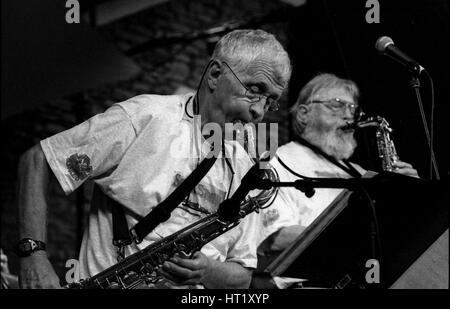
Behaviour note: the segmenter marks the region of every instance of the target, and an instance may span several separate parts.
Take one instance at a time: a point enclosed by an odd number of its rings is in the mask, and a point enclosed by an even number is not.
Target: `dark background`
[[[366,9],[363,1],[310,1],[306,6],[298,8],[290,17],[290,52],[294,61],[294,70],[289,95],[290,101],[294,100],[300,88],[314,73],[330,71],[353,80],[360,86],[362,95],[360,104],[368,115],[379,115],[386,118],[394,130],[392,136],[401,159],[414,165],[422,177],[429,178],[429,153],[419,108],[413,89],[409,86],[410,74],[404,67],[387,57],[380,56],[375,49],[375,41],[382,36],[390,36],[396,45],[427,69],[434,81],[435,92],[434,145],[440,173],[444,178],[448,173],[448,84],[448,1],[380,1],[380,24],[368,24],[365,20]],[[422,74],[421,81],[421,94],[428,125],[430,125],[431,97],[429,80]],[[373,164],[373,150],[361,149],[358,155],[363,159],[370,158],[367,164]]]
[[[360,86],[362,95],[360,103],[368,115],[379,115],[386,118],[394,130],[392,136],[401,159],[414,165],[424,179],[430,177],[429,153],[416,98],[409,85],[410,77],[406,69],[389,58],[378,55],[374,48],[375,42],[380,36],[390,36],[396,45],[426,68],[434,80],[435,92],[434,145],[441,178],[448,177],[448,40],[448,0],[380,1],[380,24],[367,24],[365,1],[298,1],[299,7],[281,1],[189,0],[148,1],[149,5],[108,22],[101,20],[111,11],[108,6],[125,1],[81,1],[82,24],[66,24],[65,19],[66,9],[64,0],[26,1],[4,0],[2,4],[2,117],[1,246],[8,255],[12,272],[17,272],[17,260],[12,252],[17,236],[15,193],[17,161],[21,153],[42,139],[68,128],[104,110],[114,103],[142,93],[169,94],[195,88],[218,36],[236,27],[262,28],[275,34],[286,47],[293,61],[293,74],[286,96],[281,100],[282,110],[266,117],[266,122],[279,122],[279,145],[290,140],[288,108],[295,100],[301,87],[318,72],[330,72],[352,79]],[[76,257],[92,185],[88,183],[82,190],[66,199],[55,183],[50,189],[49,253],[58,273],[63,279],[65,260]],[[360,146],[353,160],[368,168],[377,169],[378,165],[372,132],[367,131],[358,135]],[[429,125],[431,103],[430,82],[422,75],[421,82],[422,100]]]

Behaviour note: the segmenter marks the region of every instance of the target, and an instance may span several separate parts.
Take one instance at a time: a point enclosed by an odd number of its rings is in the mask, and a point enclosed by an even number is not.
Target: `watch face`
[[[23,252],[29,252],[35,249],[37,246],[36,242],[35,242],[32,240],[28,240],[25,242],[23,242],[19,244],[19,250]]]

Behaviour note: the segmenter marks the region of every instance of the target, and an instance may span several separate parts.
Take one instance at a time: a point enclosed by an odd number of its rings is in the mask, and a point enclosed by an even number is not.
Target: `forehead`
[[[249,65],[247,69],[243,75],[243,82],[250,85],[256,85],[261,86],[266,89],[261,90],[280,96],[283,91],[284,86],[278,75],[270,62],[265,60],[255,60]]]
[[[355,103],[352,95],[346,89],[340,88],[326,88],[328,89],[323,88],[323,89],[318,90],[314,96],[313,94],[313,99],[327,100],[335,98],[339,98],[343,100],[348,102]]]

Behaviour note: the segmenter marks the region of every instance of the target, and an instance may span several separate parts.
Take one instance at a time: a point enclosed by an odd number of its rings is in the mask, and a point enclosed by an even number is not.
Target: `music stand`
[[[379,233],[375,236],[373,226],[374,222],[373,213],[363,195],[345,189],[326,210],[287,248],[265,268],[265,272],[273,276],[282,276],[308,279],[311,285],[329,288],[386,288],[391,286],[448,227],[448,181],[428,181],[392,173],[383,172],[374,177],[375,181],[365,187],[369,195],[374,201]],[[369,262],[375,258],[379,260],[380,282],[368,283],[365,276],[374,265]]]

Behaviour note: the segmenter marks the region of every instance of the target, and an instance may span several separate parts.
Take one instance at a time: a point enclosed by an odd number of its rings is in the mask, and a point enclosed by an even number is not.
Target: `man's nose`
[[[354,107],[353,109],[351,105],[346,104],[344,108],[344,119],[347,120],[353,120],[355,116],[355,112]]]
[[[250,112],[252,117],[252,121],[255,123],[260,122],[263,120],[265,112],[265,108],[266,100],[262,99],[258,102],[254,102],[256,103],[251,104],[250,108]]]

